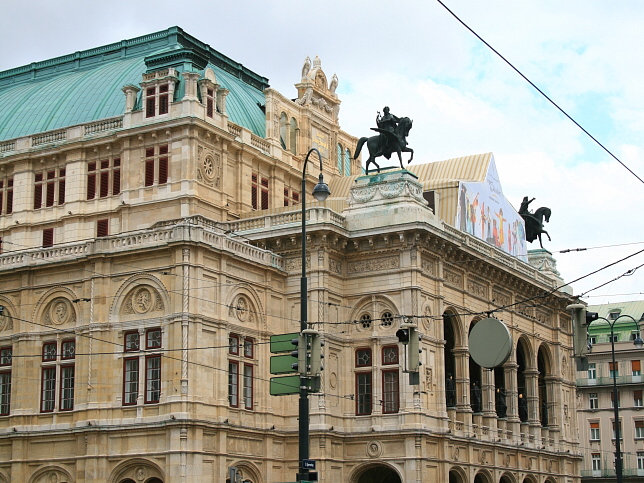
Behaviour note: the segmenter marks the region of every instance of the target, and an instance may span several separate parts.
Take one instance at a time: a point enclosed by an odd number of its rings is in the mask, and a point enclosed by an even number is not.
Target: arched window
[[[290,125],[290,141],[289,148],[292,153],[296,155],[297,153],[297,137],[298,129],[297,122],[295,118],[291,118]]]
[[[337,165],[338,171],[342,176],[343,172],[343,149],[341,145],[337,143]]]
[[[351,174],[351,157],[349,149],[346,149],[345,151],[344,166],[345,176],[350,176]]]
[[[288,118],[286,113],[282,112],[280,119],[280,143],[283,149],[287,149],[288,135]]]

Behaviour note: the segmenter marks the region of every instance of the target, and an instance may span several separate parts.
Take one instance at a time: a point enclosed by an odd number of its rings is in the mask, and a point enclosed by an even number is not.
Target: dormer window
[[[214,114],[214,107],[215,103],[214,94],[214,89],[212,88],[208,88],[206,92],[206,112],[207,116],[212,118]]]
[[[619,316],[621,312],[621,310],[619,309],[614,309],[616,310],[611,310],[608,315],[608,318],[611,320],[616,320]]]
[[[169,113],[169,85],[167,83],[156,86],[148,86],[145,91],[146,98],[145,102],[146,110],[146,118],[154,117],[156,115],[161,115]]]
[[[11,214],[13,209],[13,178],[9,178],[4,180],[0,180],[0,214]]]

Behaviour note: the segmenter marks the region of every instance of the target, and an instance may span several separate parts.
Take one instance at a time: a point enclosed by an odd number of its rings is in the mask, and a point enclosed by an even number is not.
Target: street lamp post
[[[619,403],[617,385],[617,377],[615,353],[614,334],[614,327],[617,321],[624,317],[630,318],[637,328],[637,336],[633,342],[637,348],[641,348],[644,344],[644,342],[640,336],[639,331],[639,325],[634,318],[625,314],[619,316],[611,321],[602,317],[598,317],[594,320],[602,320],[609,324],[610,329],[611,351],[612,361],[613,397],[615,436],[615,460],[616,482],[622,483],[623,466],[620,437],[621,437],[619,414]],[[593,320],[588,325],[588,329],[594,321]]]
[[[308,328],[307,319],[307,294],[306,257],[306,169],[310,154],[314,152],[318,155],[320,166],[319,183],[313,188],[313,196],[319,201],[323,201],[331,194],[327,185],[323,180],[322,167],[322,159],[319,151],[315,148],[311,148],[307,154],[303,166],[302,174],[301,197],[302,238],[301,245],[302,245],[300,303],[301,307],[300,328],[301,332]],[[303,467],[303,461],[309,458],[309,415],[308,392],[308,377],[300,377],[300,384],[299,411],[299,453],[298,472],[296,480],[300,481],[307,479],[309,471]]]

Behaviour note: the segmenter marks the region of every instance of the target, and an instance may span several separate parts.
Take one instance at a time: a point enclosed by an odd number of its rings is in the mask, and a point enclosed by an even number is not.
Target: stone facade
[[[230,121],[227,105],[236,94],[210,69],[176,70],[159,55],[151,57],[138,85],[125,85],[122,116],[4,141],[0,145],[0,176],[12,180],[12,208],[7,210],[7,189],[3,191],[0,321],[0,481],[145,483],[224,481],[234,466],[248,483],[292,481],[297,468],[297,396],[269,396],[269,337],[299,330],[301,250],[300,182],[304,155],[312,145],[322,153],[324,175],[332,191],[349,175],[360,175],[360,164],[349,155],[357,139],[340,129],[336,76],[328,81],[317,58],[303,72],[296,101],[265,88],[265,137]],[[514,482],[579,482],[579,462],[570,318],[565,309],[571,298],[554,289],[559,280],[450,226],[424,202],[422,185],[407,171],[358,179],[353,188],[324,203],[308,202],[309,322],[323,334],[325,359],[321,393],[310,395],[311,457],[316,460],[321,481],[370,482],[387,475],[387,481]],[[472,324],[501,306],[497,316],[509,326],[514,342],[513,353],[501,369],[483,370],[468,359],[467,334]],[[394,334],[404,320],[416,323],[422,335],[420,385],[407,384],[404,349]],[[318,177],[317,163],[311,164],[306,178],[309,192]],[[471,390],[475,381],[480,389],[480,404],[473,405]]]

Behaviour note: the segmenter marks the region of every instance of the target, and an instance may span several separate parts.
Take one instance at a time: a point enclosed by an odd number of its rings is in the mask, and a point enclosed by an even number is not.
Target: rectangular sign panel
[[[270,337],[270,353],[277,353],[290,352],[296,350],[296,346],[291,343],[292,340],[298,338],[299,334],[298,332],[294,333],[291,333],[274,335]]]
[[[270,394],[274,396],[285,395],[299,394],[300,381],[300,377],[298,373],[298,375],[292,375],[280,377],[274,377],[270,379]]]
[[[289,354],[284,354],[282,355],[271,356],[270,361],[270,373],[275,375],[292,373],[297,371],[292,368],[292,364],[298,362],[297,357],[294,357]]]

